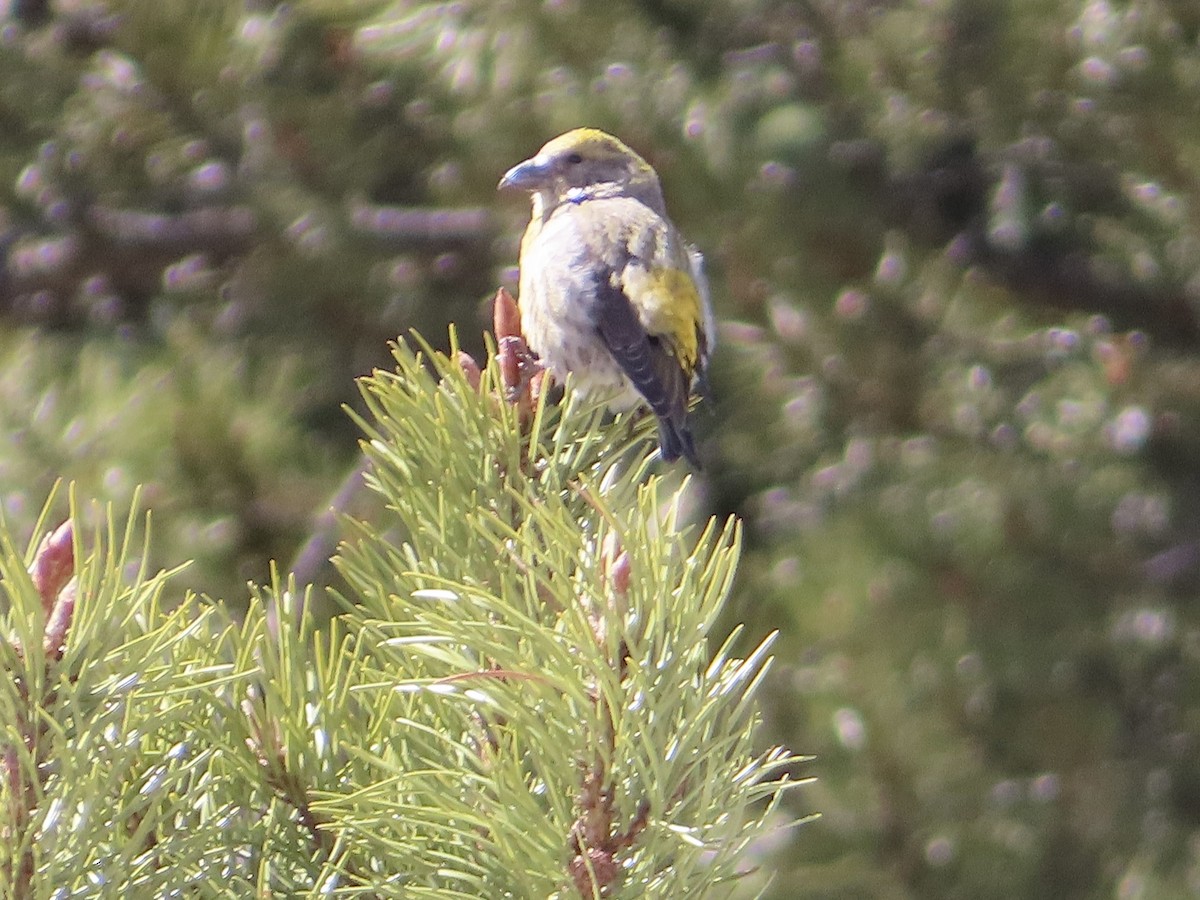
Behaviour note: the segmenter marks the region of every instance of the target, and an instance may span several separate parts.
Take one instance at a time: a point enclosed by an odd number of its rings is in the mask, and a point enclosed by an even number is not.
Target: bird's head
[[[660,184],[654,169],[638,154],[612,135],[593,128],[579,128],[559,136],[545,144],[537,154],[513,167],[504,176],[498,187],[528,190],[546,208],[565,201],[577,201],[593,197],[632,196],[662,213],[663,204]]]

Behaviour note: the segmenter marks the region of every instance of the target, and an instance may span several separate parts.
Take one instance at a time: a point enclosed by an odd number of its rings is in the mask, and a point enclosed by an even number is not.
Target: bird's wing
[[[619,366],[659,420],[660,426],[660,444],[664,459],[670,461],[682,455],[698,467],[692,436],[687,426],[687,408],[690,378],[662,339],[647,332],[624,289],[616,283],[614,278],[602,271],[597,274],[594,288],[597,301],[597,328],[601,339]]]

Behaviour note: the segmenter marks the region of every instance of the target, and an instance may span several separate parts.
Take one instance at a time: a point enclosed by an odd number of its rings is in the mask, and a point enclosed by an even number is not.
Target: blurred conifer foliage
[[[336,409],[391,336],[412,324],[433,335],[453,319],[469,337],[496,282],[510,284],[524,208],[491,194],[499,174],[554,134],[583,123],[616,132],[658,168],[675,221],[707,252],[721,326],[711,415],[699,417],[708,509],[744,515],[748,532],[736,617],[783,627],[770,722],[786,743],[817,755],[818,786],[793,801],[824,816],[779,855],[779,897],[1177,897],[1200,890],[1200,620],[1200,358],[1200,14],[1185,0],[901,0],[526,2],[106,2],[9,2],[0,23],[0,417],[0,498],[11,521],[30,523],[52,477],[77,477],[85,493],[123,503],[138,482],[161,515],[157,547],[165,562],[197,557],[187,577],[217,592],[291,554],[353,455],[353,433]]]

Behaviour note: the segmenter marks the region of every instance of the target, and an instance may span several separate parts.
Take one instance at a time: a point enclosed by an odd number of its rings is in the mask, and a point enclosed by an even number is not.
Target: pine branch
[[[354,522],[337,563],[356,594],[336,620],[320,627],[294,579],[253,590],[249,608],[235,619],[214,602],[161,603],[167,573],[148,575],[131,519],[119,530],[110,512],[72,506],[68,523],[22,555],[0,528],[0,833],[0,891],[19,898],[60,891],[153,897],[186,888],[202,895],[327,895],[431,898],[729,896],[737,890],[746,848],[766,834],[797,759],[782,750],[759,751],[755,693],[769,663],[768,640],[743,660],[732,654],[736,633],[713,654],[708,643],[734,577],[741,535],[735,522],[689,525],[681,511],[685,486],[654,472],[653,421],[618,416],[569,393],[553,404],[517,336],[504,328],[488,366],[420,342],[395,347],[396,370],[364,379],[367,482],[385,501],[391,518],[381,523]]]
[[[0,834],[10,851],[3,863],[5,882],[11,886],[15,899],[31,895],[36,860],[33,845],[17,838],[25,832],[35,810],[37,797],[45,790],[45,728],[31,712],[53,703],[52,670],[62,657],[63,646],[73,613],[77,588],[74,578],[74,535],[72,523],[67,521],[45,536],[28,568],[30,584],[40,600],[44,622],[42,643],[43,669],[38,682],[42,687],[39,696],[31,696],[29,687],[18,679],[18,692],[28,711],[16,711],[12,721],[21,739],[0,748],[0,772],[8,788],[9,806],[9,825]],[[25,657],[25,649],[17,638],[11,645],[16,657]],[[35,764],[22,763],[31,759]]]
[[[405,759],[386,743],[362,751],[362,759],[394,784],[322,806],[333,816],[375,823],[401,817],[428,820],[430,847],[442,864],[423,884],[431,897],[449,883],[470,884],[472,896],[544,896],[568,891],[584,897],[726,895],[734,888],[739,853],[768,827],[754,798],[778,798],[796,758],[776,750],[761,756],[752,748],[758,717],[751,699],[769,661],[765,644],[745,660],[730,658],[728,643],[712,661],[707,639],[731,585],[739,546],[737,528],[713,522],[698,532],[680,519],[679,492],[650,470],[651,422],[627,418],[609,419],[603,409],[568,395],[557,405],[530,391],[519,344],[499,329],[499,360],[481,369],[452,352],[439,355],[421,341],[395,347],[397,371],[366,378],[368,484],[383,496],[403,537],[401,543],[362,523],[338,560],[344,576],[359,594],[345,618],[362,636],[370,690],[394,704],[396,719],[418,728],[431,742]]]
[[[69,520],[24,555],[13,547],[6,529],[0,529],[0,672],[0,736],[4,773],[0,796],[0,893],[15,897],[87,892],[107,883],[154,890],[181,882],[207,850],[197,842],[168,840],[198,818],[197,789],[212,751],[194,745],[194,718],[209,715],[215,690],[227,673],[216,661],[222,641],[220,627],[188,602],[166,612],[160,605],[160,593],[171,572],[150,576],[134,556],[146,552],[132,543],[134,519],[120,532],[110,512],[79,509],[72,497]],[[37,530],[42,531],[54,498],[50,497]]]

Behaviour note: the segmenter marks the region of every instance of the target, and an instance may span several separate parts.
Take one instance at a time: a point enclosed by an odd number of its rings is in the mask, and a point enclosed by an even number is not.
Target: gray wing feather
[[[597,275],[594,292],[597,300],[597,327],[600,337],[619,366],[659,420],[659,441],[663,458],[669,462],[683,456],[699,469],[694,441],[687,422],[688,380],[675,358],[663,345],[660,340],[646,332],[625,292],[613,283],[613,278]]]

